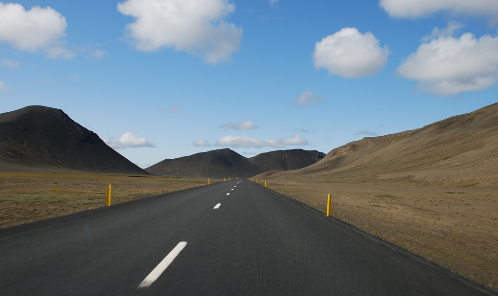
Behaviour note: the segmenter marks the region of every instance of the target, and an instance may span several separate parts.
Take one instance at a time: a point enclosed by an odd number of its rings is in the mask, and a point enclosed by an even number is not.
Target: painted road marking
[[[231,190],[233,191],[235,189],[232,188]]]
[[[150,286],[164,271],[173,261],[183,249],[187,244],[187,242],[182,241],[164,258],[140,284],[137,288],[146,288]]]
[[[212,209],[218,209],[221,205],[221,203],[219,203]]]
[[[230,195],[230,193],[225,194],[228,195]]]

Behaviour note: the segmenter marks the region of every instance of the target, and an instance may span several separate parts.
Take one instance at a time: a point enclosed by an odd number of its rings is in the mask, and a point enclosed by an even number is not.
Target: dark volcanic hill
[[[266,171],[273,170],[286,170],[303,168],[316,162],[326,155],[317,151],[307,151],[299,149],[276,151],[261,154],[249,159],[229,149],[221,149],[207,152],[198,153],[193,155],[174,159],[166,159],[146,169],[148,172],[162,175],[179,176],[215,178],[225,178],[236,177],[247,178]]]
[[[0,114],[0,169],[9,171],[14,170],[69,170],[98,172],[119,173],[148,174],[146,172],[108,146],[93,132],[75,122],[61,110],[42,106],[30,106],[10,112]]]
[[[273,170],[281,170],[283,171],[300,169],[306,167],[315,163],[324,158],[325,154],[321,152],[316,151],[308,151],[300,149],[295,149],[291,150],[282,150],[269,152],[260,154],[249,159],[258,169],[260,173]]]

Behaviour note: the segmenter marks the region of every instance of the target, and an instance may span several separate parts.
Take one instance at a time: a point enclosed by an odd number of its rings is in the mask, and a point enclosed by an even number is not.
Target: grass
[[[498,186],[480,184],[469,188],[464,192],[459,190],[462,183],[442,184],[429,180],[428,182],[403,178],[389,179],[384,180],[377,178],[343,178],[341,182],[323,183],[322,179],[316,178],[315,182],[301,183],[299,178],[268,178],[269,188],[287,195],[321,211],[326,212],[327,195],[330,193],[332,197],[331,215],[376,236],[380,237],[476,282],[495,290],[498,285],[498,208]]]
[[[385,194],[383,195],[375,195],[375,197],[382,199],[400,199],[400,197],[392,196],[394,195]]]
[[[21,172],[0,172],[0,228],[11,226],[85,210],[100,207],[105,205],[107,184],[111,182],[112,188],[112,204],[124,202],[150,196],[157,195],[203,185],[207,185],[207,179],[154,176],[121,175],[115,174],[77,173],[43,173]],[[215,179],[210,182],[215,183]]]

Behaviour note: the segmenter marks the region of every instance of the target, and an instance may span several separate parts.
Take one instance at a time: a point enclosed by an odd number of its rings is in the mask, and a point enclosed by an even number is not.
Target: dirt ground
[[[108,174],[60,173],[7,172],[6,172],[0,172],[0,228],[21,224],[104,206],[107,194],[107,184],[111,182],[111,203],[114,204],[154,195],[200,186],[207,184],[207,179],[181,178],[157,176],[112,175]]]
[[[326,213],[327,196],[330,192],[332,199],[331,215],[357,227],[366,232],[384,239],[493,290],[498,290],[498,186],[480,187],[472,182],[457,184],[433,184],[424,182],[402,181],[369,182],[318,183],[272,180],[268,187]]]

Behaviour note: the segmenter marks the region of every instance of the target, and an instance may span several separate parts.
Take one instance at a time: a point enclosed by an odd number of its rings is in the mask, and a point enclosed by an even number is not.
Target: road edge
[[[161,198],[180,193],[208,186],[214,186],[217,184],[222,184],[222,182],[218,182],[210,185],[204,185],[156,195],[149,196],[137,199],[119,203],[109,206],[104,206],[92,209],[77,212],[65,215],[53,217],[41,220],[11,226],[3,228],[0,228],[0,238],[3,238],[36,229],[47,227],[58,227],[65,223],[75,219],[85,218],[92,215],[106,213],[137,204],[149,202],[154,199]]]
[[[271,189],[270,188],[261,186],[261,187],[273,192],[303,207],[308,210],[325,218],[331,222],[339,225],[362,236],[364,238],[377,243],[389,249],[407,257],[417,262],[434,268],[453,279],[454,279],[483,293],[493,296],[498,296],[498,291],[491,290],[488,288],[474,281],[464,277],[449,269],[432,262],[427,259],[409,251],[384,239],[372,234],[366,232],[351,224],[331,216],[327,217],[324,212],[322,212],[308,205],[303,202]]]

